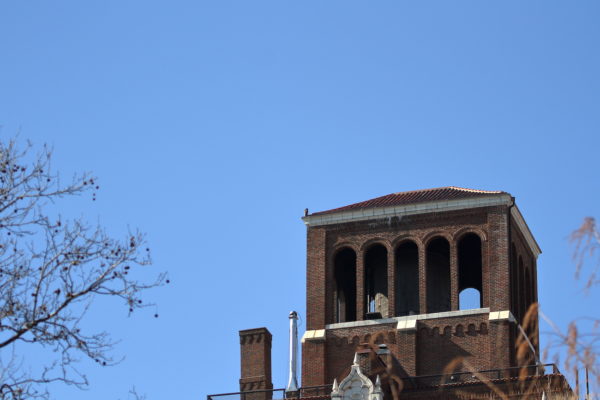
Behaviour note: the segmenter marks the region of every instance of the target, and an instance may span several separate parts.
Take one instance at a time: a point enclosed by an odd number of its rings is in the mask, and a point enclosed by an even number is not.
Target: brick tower
[[[240,331],[241,355],[240,397],[249,400],[266,400],[285,397],[323,400],[454,399],[547,399],[572,393],[565,379],[554,366],[540,364],[537,307],[537,257],[541,252],[512,196],[507,192],[446,187],[393,194],[330,210],[309,214],[307,210],[303,219],[307,227],[307,299],[306,331],[303,335],[301,385],[296,389],[295,373],[289,372],[294,390],[273,389],[271,382],[271,334],[264,328]],[[290,350],[295,348],[295,335],[290,335]],[[207,400],[220,400],[219,395],[210,395]],[[295,364],[290,362],[290,371],[295,371]]]
[[[481,378],[508,379],[518,374],[518,367],[531,366],[525,375],[540,375],[536,306],[537,302],[537,257],[541,252],[510,193],[445,187],[434,189],[396,193],[347,206],[306,215],[303,219],[307,227],[307,330],[302,340],[302,386],[325,385],[348,376],[356,352],[362,371],[373,379],[377,373],[388,379],[384,384],[389,392],[392,379],[401,390],[437,384],[444,378],[459,383],[467,371],[483,371]]]

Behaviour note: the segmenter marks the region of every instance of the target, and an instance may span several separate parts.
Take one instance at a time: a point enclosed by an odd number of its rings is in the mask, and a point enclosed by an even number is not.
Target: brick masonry
[[[350,247],[356,254],[356,300],[357,320],[363,320],[366,312],[364,276],[365,272],[364,257],[371,245],[382,244],[388,251],[388,316],[395,316],[396,285],[392,283],[395,278],[395,249],[409,239],[419,247],[419,295],[420,315],[427,312],[427,282],[426,269],[427,244],[437,237],[444,237],[450,245],[450,289],[451,310],[458,310],[458,285],[457,246],[462,236],[472,232],[481,238],[482,270],[482,306],[494,311],[511,310],[520,322],[529,304],[537,301],[537,294],[535,257],[511,216],[509,206],[493,206],[453,211],[413,215],[308,227],[307,238],[307,330],[323,329],[328,325],[336,322],[335,298],[334,257],[339,250]],[[463,360],[454,369],[498,369],[517,365],[515,346],[518,341],[518,330],[508,321],[488,322],[488,313],[477,315],[419,320],[415,330],[397,331],[395,324],[389,323],[347,328],[327,329],[325,341],[304,341],[302,352],[302,386],[329,384],[336,378],[340,380],[347,374],[355,352],[360,345],[376,347],[380,344],[387,344],[399,372],[408,376],[441,374],[452,361],[459,357]],[[532,342],[537,343],[537,327],[529,331]],[[530,271],[530,280],[524,279],[523,269]],[[517,262],[520,258],[524,260],[522,268]]]
[[[256,328],[254,329],[243,330],[239,332],[240,339],[241,361],[241,366],[240,391],[246,391],[272,389],[271,364],[271,354],[272,334],[265,328]],[[247,400],[260,400],[261,396],[254,398]]]
[[[455,385],[463,392],[469,384],[475,391],[483,390],[462,380],[460,372],[494,370],[533,364],[535,359],[518,327],[522,325],[537,352],[538,346],[538,328],[534,305],[537,301],[537,269],[535,253],[511,213],[511,206],[507,204],[447,211],[347,221],[343,223],[309,226],[307,232],[307,309],[306,322],[308,331],[315,331],[302,342],[302,387],[328,385],[347,376],[356,352],[361,367],[368,375],[381,374],[389,395],[393,379],[410,383],[402,389],[407,397],[423,398],[420,383],[430,388],[439,383],[437,375],[451,373],[455,381],[443,383]],[[271,335],[265,327],[240,331],[241,367],[240,391],[271,389]],[[466,234],[476,235],[481,245],[481,309],[459,313],[459,245]],[[378,270],[377,279],[387,279],[385,295],[371,287],[383,319],[367,320],[367,300],[365,255],[373,245],[383,246],[387,252],[387,274]],[[355,273],[344,281],[345,289],[355,286],[355,293],[343,297],[355,300],[356,322],[344,320],[351,314],[337,315],[336,298],[335,255],[343,249],[350,249],[356,257]],[[397,285],[397,249],[408,241],[415,243],[418,256],[418,270],[412,253],[414,281],[405,280],[405,291],[409,282],[418,289],[418,296],[398,296],[403,285]],[[396,297],[411,299],[410,309],[405,302],[403,312],[418,306],[418,315],[397,318]],[[434,257],[447,257],[444,266],[448,272],[447,278],[427,265],[438,263]],[[428,301],[428,297],[440,286],[451,293],[442,300]],[[491,318],[492,313],[509,310],[517,320]],[[428,246],[443,237],[445,247],[437,253],[428,250]],[[269,400],[269,394],[253,392],[247,400]],[[522,358],[517,357],[517,346],[527,350]],[[505,383],[512,379],[512,375],[501,376]]]

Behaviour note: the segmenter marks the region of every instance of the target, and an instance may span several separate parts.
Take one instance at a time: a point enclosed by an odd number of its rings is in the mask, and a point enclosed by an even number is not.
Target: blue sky
[[[20,138],[54,145],[56,166],[66,177],[78,171],[94,171],[103,186],[96,202],[81,201],[76,209],[92,221],[99,221],[117,235],[134,226],[147,232],[157,271],[168,270],[173,284],[153,292],[148,299],[158,302],[159,319],[146,312],[130,318],[114,304],[98,304],[89,321],[113,332],[121,340],[114,354],[127,356],[121,364],[110,369],[82,363],[93,385],[83,395],[72,388],[54,388],[57,398],[124,399],[133,384],[151,400],[167,398],[201,399],[208,393],[237,391],[239,374],[239,329],[267,326],[273,333],[273,371],[275,387],[285,386],[287,315],[292,308],[305,315],[305,228],[300,219],[304,209],[322,210],[398,191],[453,185],[511,192],[544,252],[539,259],[539,295],[543,310],[561,325],[580,315],[599,315],[592,305],[600,300],[598,293],[584,297],[574,275],[567,237],[586,215],[599,216],[598,157],[600,125],[600,4],[596,1],[454,1],[200,1],[117,1],[87,2],[58,0],[51,2],[7,1],[0,4],[0,135],[4,138],[20,133]]]

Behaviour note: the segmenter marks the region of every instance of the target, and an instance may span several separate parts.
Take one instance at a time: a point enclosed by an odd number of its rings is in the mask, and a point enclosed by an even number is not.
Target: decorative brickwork
[[[554,367],[550,373],[538,362],[537,257],[541,251],[509,193],[449,187],[394,194],[331,210],[306,215],[303,219],[307,225],[306,330],[302,340],[302,386],[295,395],[305,398],[345,400],[357,398],[378,400],[396,398],[400,390],[404,399],[494,399],[501,392],[509,398],[542,398],[542,394],[570,393],[569,385]],[[260,391],[243,395],[245,400],[270,400],[273,395],[271,382],[271,335],[266,328],[240,331],[241,355],[240,391]],[[477,305],[465,307],[461,294],[463,290],[475,291]]]
[[[360,217],[347,216],[347,207],[316,214],[321,219],[323,214],[330,219],[311,223],[311,216],[307,216],[307,330],[326,329],[326,342],[304,342],[302,384],[306,386],[323,384],[343,379],[360,344],[367,344],[375,348],[381,343],[389,347],[397,372],[410,376],[442,374],[448,365],[459,358],[464,361],[453,365],[456,370],[508,368],[516,365],[515,345],[520,334],[511,321],[488,322],[489,312],[511,310],[521,321],[528,306],[536,301],[535,256],[540,249],[530,247],[534,238],[525,239],[529,232],[521,232],[512,214],[513,200],[504,192],[481,192],[490,205],[437,212],[410,213],[406,215],[390,215],[368,218],[360,202]],[[460,309],[459,288],[473,287],[480,291],[482,314],[466,316],[442,317],[443,312],[454,312]],[[387,254],[387,282],[373,284],[373,263],[370,251],[377,245],[377,254]],[[441,311],[439,318],[418,319],[415,330],[397,330],[395,317],[410,314],[422,315]],[[352,259],[346,255],[335,258],[341,251],[355,255],[355,264],[346,264],[355,269],[354,290],[348,290],[348,276],[340,277],[340,258]],[[348,309],[355,309],[355,321],[365,321],[374,317],[376,324],[347,327]],[[472,247],[476,257],[475,270],[465,262]],[[415,273],[413,289],[401,284],[398,279],[412,280]],[[336,213],[345,212],[347,220],[335,224]],[[537,328],[526,331],[537,345]],[[473,271],[474,277],[459,276],[459,266],[464,271]],[[510,263],[515,257],[511,248],[517,248],[517,266]],[[357,303],[348,305],[348,298]],[[526,260],[519,265],[519,258]],[[528,361],[535,361],[533,354]],[[499,199],[494,203],[493,196]]]
[[[271,374],[271,352],[272,334],[265,328],[257,328],[240,331],[241,366],[240,391],[267,390],[273,388]],[[260,393],[247,400],[265,400],[267,394]]]

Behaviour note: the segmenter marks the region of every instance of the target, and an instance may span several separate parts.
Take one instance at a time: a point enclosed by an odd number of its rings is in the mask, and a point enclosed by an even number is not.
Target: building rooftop
[[[340,212],[371,208],[398,206],[428,202],[463,199],[481,197],[493,196],[508,193],[501,191],[489,191],[450,186],[444,187],[394,193],[341,207],[313,213],[310,215],[322,215]]]

